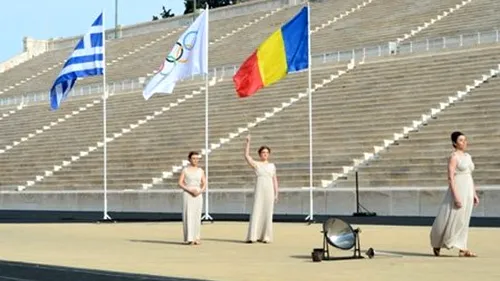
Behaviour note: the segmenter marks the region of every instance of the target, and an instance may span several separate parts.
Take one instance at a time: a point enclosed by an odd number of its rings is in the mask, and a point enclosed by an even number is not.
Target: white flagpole
[[[308,70],[308,89],[309,111],[309,172],[310,176],[309,181],[309,198],[310,204],[309,215],[305,218],[310,222],[314,221],[313,214],[313,154],[312,131],[312,73],[311,44],[311,31],[310,26],[311,22],[310,11],[310,4],[308,0],[307,4],[308,12],[308,63],[309,61]]]
[[[105,43],[106,39],[105,22],[104,10],[102,13],[103,33],[103,151],[104,155],[103,168],[104,203],[103,220],[111,220],[111,218],[108,214],[107,195],[107,140],[107,114],[106,110],[107,106],[106,105],[108,94],[107,95],[106,74],[106,59],[105,50],[106,52]]]
[[[207,49],[206,51],[205,64],[207,68],[207,73],[205,76],[205,172],[206,180],[205,203],[205,213],[201,219],[204,221],[208,220],[213,221],[213,218],[209,215],[209,175],[208,152],[208,138],[209,134],[208,128],[209,130],[208,123],[208,112],[209,90],[208,92],[209,84],[208,62],[209,30],[209,7],[207,2],[205,7],[206,11],[205,22],[205,46]],[[194,10],[196,12],[196,6]]]

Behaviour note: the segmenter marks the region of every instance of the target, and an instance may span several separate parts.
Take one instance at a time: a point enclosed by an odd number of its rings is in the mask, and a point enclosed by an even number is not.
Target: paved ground
[[[456,251],[444,251],[447,257],[436,258],[431,255],[428,239],[429,227],[371,226],[361,226],[361,245],[364,250],[372,246],[377,250],[403,255],[403,257],[387,256],[377,256],[373,259],[312,262],[310,256],[311,248],[320,247],[322,240],[320,224],[309,225],[297,223],[275,223],[275,242],[271,244],[243,244],[247,223],[220,222],[202,225],[203,244],[199,246],[186,246],[181,244],[182,227],[180,222],[170,223],[65,224],[0,224],[0,260],[9,262],[0,262],[0,280],[48,280],[104,280],[176,280],[182,278],[229,281],[256,280],[368,280],[372,281],[413,280],[500,280],[500,256],[500,228],[472,228],[469,237],[470,247],[481,256],[474,259],[458,258]],[[11,262],[33,263],[58,266],[54,268],[43,266],[35,267]],[[336,251],[336,255],[350,255],[352,252]],[[129,276],[124,273],[145,274],[149,276]]]

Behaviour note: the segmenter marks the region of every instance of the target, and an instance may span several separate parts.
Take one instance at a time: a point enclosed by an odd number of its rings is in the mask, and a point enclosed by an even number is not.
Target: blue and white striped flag
[[[51,108],[54,110],[59,108],[63,100],[65,100],[76,82],[77,78],[81,78],[91,76],[98,76],[104,74],[105,61],[104,60],[104,38],[103,13],[101,13],[94,22],[89,30],[78,43],[74,49],[73,53],[69,57],[55,81],[50,91],[50,98]]]

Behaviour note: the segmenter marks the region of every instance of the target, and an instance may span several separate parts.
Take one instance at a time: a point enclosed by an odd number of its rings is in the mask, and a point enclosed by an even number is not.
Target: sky
[[[105,15],[105,29],[113,28],[115,24],[115,0],[17,0],[15,1],[1,1],[2,6],[0,10],[0,34],[1,38],[0,51],[0,62],[3,62],[23,51],[23,37],[27,36],[37,39],[47,39],[57,37],[66,37],[84,34],[103,9]],[[167,10],[171,8],[174,15],[182,15],[184,11],[184,0],[118,0],[118,25],[128,25],[152,20],[153,15],[159,16],[163,5]]]

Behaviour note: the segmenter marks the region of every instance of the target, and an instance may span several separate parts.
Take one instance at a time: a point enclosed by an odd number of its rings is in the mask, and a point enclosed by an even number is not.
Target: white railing
[[[345,62],[353,59],[356,61],[368,58],[388,56],[396,54],[406,54],[432,52],[436,52],[445,49],[455,49],[478,46],[484,44],[494,44],[499,43],[499,30],[496,29],[491,31],[473,33],[454,36],[433,38],[419,39],[413,41],[409,41],[395,46],[395,48],[391,49],[390,44],[377,46],[353,49],[349,51],[341,51],[325,53],[321,55],[313,56],[313,64],[335,62]],[[317,59],[321,56],[321,60]]]
[[[476,46],[486,44],[495,44],[499,43],[499,29],[490,31],[429,39],[418,39],[400,44],[393,49],[389,47],[390,44],[362,48],[358,48],[347,51],[330,52],[311,56],[313,65],[340,62],[347,62],[354,59],[356,61],[368,58],[417,53],[434,52],[446,49],[456,49]],[[0,98],[0,106],[13,106],[21,103],[25,104],[43,102],[47,102],[49,96],[48,91],[33,93],[29,93],[12,97]],[[142,90],[147,79],[143,78],[137,78],[107,83],[110,92],[118,93],[122,93]],[[82,96],[100,94],[102,93],[102,83],[86,85],[79,87],[75,87],[70,95],[73,96]],[[222,78],[234,75],[239,65],[228,65],[211,69],[209,73],[209,77],[213,77]],[[202,79],[204,76],[195,76],[190,80],[195,80]]]
[[[26,105],[27,104],[43,102],[48,102],[49,98],[49,90],[46,91],[13,96],[4,98],[0,98],[0,106],[13,106],[22,103]],[[135,91],[140,91],[144,88],[145,78],[136,78],[134,79],[127,79],[125,80],[107,83],[108,92],[113,93],[127,93]],[[91,84],[74,87],[68,96],[75,97],[102,94],[103,91],[103,87],[102,83],[94,83],[96,84]],[[210,78],[217,74],[216,68],[209,73]],[[202,79],[205,76],[193,76],[192,80]]]

